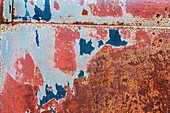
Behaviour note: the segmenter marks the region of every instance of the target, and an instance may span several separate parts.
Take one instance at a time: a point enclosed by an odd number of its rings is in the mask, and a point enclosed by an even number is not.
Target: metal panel
[[[12,0],[4,0],[6,1],[2,0],[0,2],[0,23],[4,23],[3,22],[7,23],[12,22]]]
[[[8,25],[3,25],[2,38],[2,78],[4,76],[3,95],[1,95],[3,106],[2,111],[7,113],[32,112],[36,113],[43,112],[72,112],[76,113],[85,112],[89,113],[92,112],[144,112],[153,111],[168,112],[167,102],[168,80],[169,64],[168,65],[170,28],[145,28],[123,27],[86,26],[72,25],[40,24],[10,24]],[[152,108],[149,104],[153,104]]]
[[[1,30],[0,35],[0,49],[1,63],[0,68],[1,72],[0,77],[0,113],[91,113],[126,113],[132,112],[136,113],[151,112],[157,112],[164,113],[168,112],[168,94],[170,66],[169,62],[170,34],[170,19],[169,0],[4,0],[0,0],[0,23]]]
[[[170,26],[169,17],[170,19],[169,0],[114,0],[14,0],[14,11],[13,16],[14,22],[39,22],[58,23],[81,24],[95,24],[112,25],[145,26],[165,26],[169,27]]]

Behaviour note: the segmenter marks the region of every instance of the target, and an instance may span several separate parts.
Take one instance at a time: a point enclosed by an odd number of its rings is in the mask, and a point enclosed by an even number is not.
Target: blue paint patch
[[[73,90],[70,91],[73,93]]]
[[[84,71],[81,70],[78,76],[80,79],[80,77],[84,77]]]
[[[105,44],[103,42],[102,40],[99,40],[98,43],[98,47],[99,47]]]
[[[124,39],[122,42],[121,37],[119,33],[119,32],[118,28],[117,30],[113,29],[109,29],[109,37],[110,39],[105,43],[113,46],[126,46],[127,44],[127,43]]]
[[[86,40],[81,38],[79,42],[80,48],[80,55],[87,54],[91,55],[91,52],[95,49],[92,45],[92,41],[90,39],[90,41],[86,43]]]
[[[81,27],[78,27],[79,30],[81,30]]]
[[[11,13],[11,5],[9,5],[9,13]]]
[[[43,107],[41,106],[46,103],[50,100],[54,98],[58,101],[59,99],[64,98],[65,98],[66,94],[66,90],[60,85],[55,84],[57,85],[55,86],[57,91],[57,92],[56,96],[53,92],[53,90],[47,90],[48,86],[47,84],[46,86],[46,90],[45,88],[46,94],[47,95],[42,97],[44,98],[41,100],[40,101],[40,105],[37,106]]]
[[[35,94],[36,97],[38,93],[38,90]]]
[[[36,4],[34,10],[35,12],[35,16],[34,14],[33,19],[40,21],[41,20],[49,21],[51,18],[51,13],[49,0],[45,0],[45,4],[44,11],[43,11],[39,8],[38,7]]]
[[[52,113],[56,113],[56,108],[51,108],[52,112]]]
[[[23,22],[27,22],[28,20],[28,18],[26,17],[17,17],[13,15],[13,19],[22,19]]]
[[[39,48],[39,41],[38,30],[36,30],[36,43]]]
[[[68,80],[67,82],[67,86],[70,87],[70,84]]]
[[[28,17],[26,16],[30,17],[30,15],[27,8],[27,4],[28,0],[24,0],[25,4],[26,14],[25,12],[25,17]]]
[[[26,12],[24,17],[12,15],[12,18],[15,19],[22,19],[23,22],[27,22],[29,18],[29,21],[31,21],[31,17],[32,18],[29,13],[27,7],[28,0],[24,0],[25,4],[25,6]]]

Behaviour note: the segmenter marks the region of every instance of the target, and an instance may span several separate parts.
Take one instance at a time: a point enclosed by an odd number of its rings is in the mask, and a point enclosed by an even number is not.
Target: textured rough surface
[[[13,21],[16,22],[42,22],[53,23],[86,24],[100,24],[107,25],[105,24],[112,25],[122,25],[145,26],[164,26],[169,27],[170,23],[169,19],[170,17],[169,0],[40,0],[14,0]],[[20,7],[17,6],[20,5]]]
[[[0,41],[1,70],[0,79],[0,113],[169,113],[169,100],[170,52],[169,50],[170,46],[169,0],[76,0],[14,0],[10,8],[10,0],[4,2],[0,2],[0,8],[4,6],[0,12],[0,21],[4,24],[1,24]]]
[[[157,29],[147,28],[143,29],[133,28],[98,27],[98,28],[79,26],[58,25],[52,24],[47,25],[31,24],[18,24],[16,25],[3,25],[4,32],[2,34],[2,76],[4,79],[4,83],[1,96],[3,106],[1,110],[5,112],[23,112],[27,110],[31,112],[41,112],[45,110],[47,112],[72,112],[76,113],[83,112],[147,112],[168,112],[168,100],[169,68],[169,46],[170,48],[169,39],[170,29]],[[102,39],[98,39],[93,35],[99,30],[104,31],[102,35],[107,37]],[[99,46],[98,40],[103,41],[103,44]],[[39,46],[37,46],[37,36],[39,41]]]

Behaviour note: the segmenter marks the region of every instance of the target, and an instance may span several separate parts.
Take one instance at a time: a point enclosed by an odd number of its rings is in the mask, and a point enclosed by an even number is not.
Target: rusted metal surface
[[[0,48],[1,64],[0,68],[1,72],[0,77],[0,113],[130,113],[169,113],[169,102],[168,104],[169,91],[170,55],[169,51],[170,45],[169,0],[136,0],[132,1],[128,0],[119,0],[114,1],[110,0],[14,0],[12,5],[12,0],[7,0],[0,4],[2,8],[0,19],[3,24],[0,24],[1,29],[0,36]]]
[[[14,0],[14,4],[13,15],[14,22],[39,22],[58,23],[81,24],[93,24],[120,25],[145,26],[165,26],[169,27],[170,25],[169,18],[170,20],[169,0],[115,0]]]

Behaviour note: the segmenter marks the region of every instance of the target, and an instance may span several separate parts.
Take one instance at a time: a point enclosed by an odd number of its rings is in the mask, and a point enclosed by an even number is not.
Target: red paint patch
[[[48,90],[52,89],[52,86],[48,86],[50,87],[47,87],[47,91]]]
[[[49,110],[41,112],[42,113],[53,113],[52,110]]]
[[[54,9],[59,10],[59,3],[58,5],[57,1],[54,1]]]
[[[131,35],[131,31],[128,29],[121,29],[120,31],[121,35],[120,33],[121,37],[123,37],[125,39],[129,39]]]
[[[69,74],[69,75],[76,71],[76,67],[77,67],[75,59],[76,55],[75,50],[75,46],[76,42],[75,41],[76,39],[80,39],[80,34],[78,30],[79,29],[73,29],[72,27],[72,29],[65,27],[57,27],[57,30],[55,30],[55,45],[54,47],[56,51],[55,50],[54,56],[55,68],[58,68],[65,73]]]
[[[135,18],[135,16],[140,17],[147,18],[151,18],[158,13],[162,14],[164,18],[165,16],[166,18],[166,8],[168,8],[168,0],[148,0],[150,1],[143,0],[137,1],[127,0],[126,3],[127,6],[126,11],[127,13],[131,13]]]
[[[17,77],[16,75],[16,80],[19,81],[19,82],[24,84],[25,83],[29,83],[31,85],[43,85],[43,78],[41,73],[38,67],[35,67],[35,65],[32,58],[28,52],[25,54],[25,58],[22,57],[22,58],[17,59],[16,64],[15,62],[16,73]]]
[[[79,4],[81,7],[84,3],[84,0],[79,0]]]
[[[91,36],[92,39],[96,41],[102,40],[105,41],[107,40],[108,30],[106,29],[98,28],[96,33],[93,32],[93,31],[88,35]]]
[[[152,38],[149,34],[150,33],[143,31],[145,30],[138,30],[136,33],[136,41],[139,43],[143,41],[147,43],[150,43]]]
[[[93,16],[105,17],[109,16],[116,17],[121,17],[123,15],[122,8],[118,5],[114,4],[116,3],[111,0],[110,2],[110,0],[106,2],[107,1],[101,0],[97,0],[97,4],[91,4],[89,5],[91,13],[93,14]]]
[[[25,113],[27,109],[28,110],[32,112],[30,113],[35,113],[36,111],[36,107],[38,103],[38,100],[36,96],[35,95],[38,90],[38,86],[34,86],[26,84],[22,85],[24,84],[17,83],[9,74],[6,74],[6,78],[4,82],[4,86],[3,93],[1,96],[1,101],[3,106],[0,111],[2,112],[0,113]]]
[[[31,0],[29,1],[32,6],[34,5],[34,4],[33,0]]]

